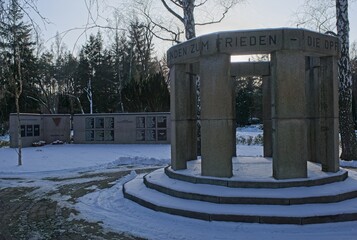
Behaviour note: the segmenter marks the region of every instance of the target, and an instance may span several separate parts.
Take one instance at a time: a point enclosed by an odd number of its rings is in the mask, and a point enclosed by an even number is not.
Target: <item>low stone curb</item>
[[[205,177],[191,176],[186,175],[175,172],[170,169],[170,166],[165,168],[165,174],[170,178],[187,182],[201,184],[207,184],[220,186],[224,186],[234,188],[273,188],[271,189],[280,188],[299,187],[306,186],[304,187],[317,186],[337,182],[344,181],[348,176],[348,172],[343,169],[341,174],[317,179],[298,180],[292,181],[267,182],[251,181],[240,181],[221,179]]]
[[[312,197],[288,198],[275,198],[267,197],[263,198],[259,197],[226,197],[211,195],[207,195],[191,192],[186,192],[173,189],[150,182],[146,174],[143,178],[144,184],[149,188],[174,197],[191,200],[195,200],[215,203],[222,204],[251,204],[274,205],[296,205],[300,204],[323,203],[333,203],[340,202],[345,200],[352,199],[357,197],[357,190],[349,192],[333,195],[327,195]]]
[[[344,213],[333,215],[310,216],[304,217],[296,217],[274,216],[264,216],[242,215],[215,214],[198,212],[161,206],[152,203],[131,194],[126,191],[126,187],[124,184],[123,191],[124,197],[135,202],[140,205],[155,211],[186,217],[208,221],[216,221],[239,222],[253,223],[276,224],[288,224],[303,225],[307,224],[328,223],[338,222],[353,221],[357,220],[357,212],[353,213]]]

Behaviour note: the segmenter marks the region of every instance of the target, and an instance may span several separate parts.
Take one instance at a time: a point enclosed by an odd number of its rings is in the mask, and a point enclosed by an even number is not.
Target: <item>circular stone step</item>
[[[187,162],[187,169],[174,171],[170,166],[165,168],[165,172],[168,177],[182,181],[199,184],[206,184],[230,187],[231,188],[285,188],[307,186],[317,186],[345,180],[348,176],[348,172],[343,169],[335,173],[323,172],[321,170],[321,165],[316,163],[308,162],[307,166],[308,168],[308,177],[304,178],[281,180],[277,180],[272,177],[272,158],[254,157],[236,157],[232,159],[233,165],[233,177],[229,178],[222,178],[202,176],[201,173],[201,160],[195,160]]]
[[[245,222],[258,223],[281,224],[305,224],[333,222],[352,221],[357,220],[357,198],[334,203],[324,203],[289,205],[267,205],[245,204],[222,204],[177,198],[146,187],[143,181],[143,175],[139,175],[134,179],[126,183],[123,187],[123,191],[124,197],[153,210],[176,215],[210,221],[224,221]],[[277,189],[278,191],[284,189]]]
[[[223,186],[200,184],[182,181],[170,178],[166,175],[164,169],[158,169],[144,176],[143,180],[146,187],[150,188],[171,196],[179,198],[224,204],[255,204],[278,205],[288,205],[314,203],[331,203],[343,201],[357,197],[357,174],[352,172],[349,178],[342,182],[336,182],[319,186],[269,189],[263,188],[231,188]]]

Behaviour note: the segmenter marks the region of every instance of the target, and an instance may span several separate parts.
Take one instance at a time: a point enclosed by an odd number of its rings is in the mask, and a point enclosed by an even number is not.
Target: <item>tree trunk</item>
[[[195,6],[194,7],[195,0],[183,0],[183,5],[184,17],[185,35],[186,39],[188,40],[193,38],[196,37],[195,26],[194,14],[194,10]]]
[[[19,60],[19,56],[17,59],[19,64],[18,65],[18,79],[17,79],[15,74],[14,78],[15,94],[15,100],[17,119],[17,125],[18,145],[18,166],[21,166],[22,164],[22,143],[21,128],[20,113],[20,109],[19,100],[22,93],[23,85],[22,87],[23,82],[22,81],[21,67],[21,63]]]
[[[15,94],[15,100],[17,115],[17,126],[18,144],[18,166],[21,166],[22,164],[22,144],[21,127],[20,115],[19,100],[20,96],[17,91]]]
[[[340,39],[341,43],[341,53],[340,58],[338,62],[339,72],[338,70],[339,84],[339,108],[340,124],[339,122],[341,138],[342,153],[340,157],[345,160],[350,160],[357,159],[357,142],[355,133],[354,128],[354,124],[352,114],[352,78],[351,65],[349,55],[349,30],[348,7],[348,0],[336,0],[336,7],[337,29],[338,35]]]

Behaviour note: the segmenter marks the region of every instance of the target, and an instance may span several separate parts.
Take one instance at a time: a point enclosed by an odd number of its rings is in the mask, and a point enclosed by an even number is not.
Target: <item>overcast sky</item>
[[[264,28],[285,27],[296,27],[294,23],[294,14],[305,0],[245,0],[245,3],[237,5],[227,16],[225,20],[219,24],[211,25],[197,29],[198,35],[204,34],[217,31],[244,29]],[[41,14],[50,20],[51,24],[45,26],[41,25],[44,40],[50,42],[54,39],[48,40],[58,32],[63,32],[69,29],[78,27],[82,27],[86,24],[88,17],[88,12],[84,0],[38,0],[38,7]],[[78,38],[77,49],[85,41],[86,37],[82,30],[77,30],[66,34],[63,40],[71,51]],[[357,3],[350,4],[349,14],[350,20],[350,41],[357,41]],[[130,3],[131,0],[105,0],[108,4],[117,5],[125,1]],[[110,6],[100,15],[110,18]],[[160,51],[167,51],[162,49]]]

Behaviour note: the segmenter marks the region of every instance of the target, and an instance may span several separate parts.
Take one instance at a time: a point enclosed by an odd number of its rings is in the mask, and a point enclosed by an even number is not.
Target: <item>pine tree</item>
[[[129,80],[129,69],[130,65],[128,49],[128,43],[125,35],[116,30],[113,42],[110,49],[110,53],[112,56],[112,64],[114,87],[116,89],[116,93],[118,97],[117,108],[118,112],[124,112],[124,107],[122,97],[122,92],[123,88]]]
[[[128,39],[129,37],[129,44],[131,52],[129,56],[130,58],[130,62],[131,66],[130,67],[131,73],[128,79],[134,79],[137,81],[141,79],[146,79],[151,73],[155,72],[152,60],[153,42],[152,44],[153,35],[149,30],[151,25],[146,25],[140,22],[136,19],[130,23],[129,34]]]
[[[99,70],[99,67],[102,62],[103,58],[102,51],[103,53],[103,41],[100,33],[98,32],[96,36],[90,35],[89,39],[82,49],[79,56],[79,75],[82,86],[83,91],[86,93],[86,97],[89,103],[89,112],[92,114],[94,110],[94,102],[95,92],[99,89],[94,89],[97,82],[96,79],[98,76],[96,72]]]

